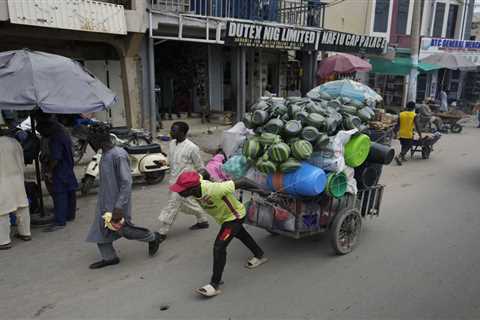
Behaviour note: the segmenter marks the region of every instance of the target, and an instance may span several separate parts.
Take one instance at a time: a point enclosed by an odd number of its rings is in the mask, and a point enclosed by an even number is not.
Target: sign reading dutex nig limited
[[[226,30],[225,41],[225,45],[236,46],[292,50],[315,51],[319,50],[343,52],[349,52],[377,54],[381,54],[386,47],[387,43],[386,38],[352,34],[334,31],[309,28],[293,27],[280,25],[257,23],[251,23],[232,21],[228,21]]]

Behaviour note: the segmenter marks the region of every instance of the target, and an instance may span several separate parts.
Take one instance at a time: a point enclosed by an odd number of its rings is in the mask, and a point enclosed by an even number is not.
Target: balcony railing
[[[169,12],[215,17],[234,18],[261,21],[270,21],[302,26],[323,27],[324,4],[319,0],[152,0],[152,9]]]
[[[286,24],[306,26],[317,27],[323,27],[324,15],[324,5],[319,1],[279,1],[281,6],[278,11],[278,17],[279,21]]]

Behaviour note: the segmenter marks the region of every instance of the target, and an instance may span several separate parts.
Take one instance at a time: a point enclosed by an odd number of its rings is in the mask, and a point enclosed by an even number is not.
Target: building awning
[[[379,74],[395,75],[404,76],[409,74],[412,67],[411,59],[404,57],[396,57],[395,59],[391,60],[379,58],[370,58],[369,61],[373,68],[371,72]],[[420,72],[427,72],[442,68],[442,67],[437,65],[431,64],[422,63],[418,62],[418,68]]]

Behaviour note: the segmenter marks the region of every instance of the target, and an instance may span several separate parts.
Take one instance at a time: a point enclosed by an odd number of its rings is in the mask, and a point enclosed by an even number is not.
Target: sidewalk
[[[222,135],[224,130],[229,129],[232,125],[226,125],[221,123],[217,120],[210,123],[206,123],[202,124],[200,118],[180,118],[182,119],[168,120],[162,120],[163,128],[156,133],[157,142],[161,144],[163,150],[168,151],[168,141],[163,141],[161,137],[169,137],[170,130],[171,126],[174,122],[181,121],[185,122],[189,125],[190,129],[188,136],[188,138],[198,145],[204,153],[211,154],[217,150],[220,146],[222,141]]]

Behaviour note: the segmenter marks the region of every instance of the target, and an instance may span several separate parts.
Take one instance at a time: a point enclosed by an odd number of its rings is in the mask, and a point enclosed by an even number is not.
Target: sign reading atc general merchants
[[[480,66],[480,41],[476,41],[453,39],[438,38],[422,37],[421,42],[420,49],[419,58],[422,59],[431,55],[435,53],[442,52],[449,52],[450,54],[463,56],[470,60],[475,64]]]
[[[438,50],[459,51],[480,51],[480,41],[474,41],[454,39],[435,38],[423,37],[421,41],[421,50],[426,50],[434,51]]]
[[[381,54],[386,47],[387,43],[386,38],[352,34],[334,31],[308,28],[294,27],[271,24],[239,22],[235,21],[228,21],[225,39],[225,45],[275,49],[313,51],[321,50],[343,52],[357,52],[376,54]]]

